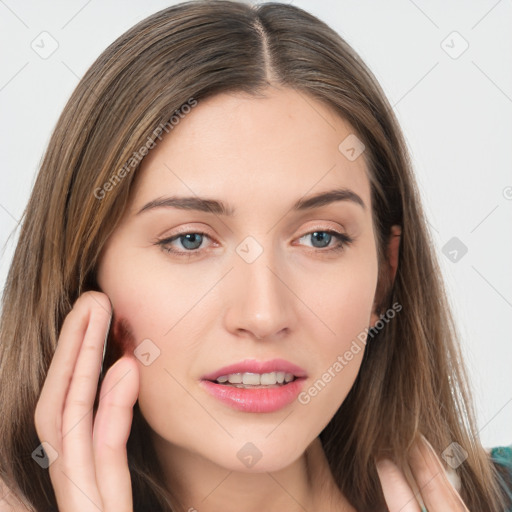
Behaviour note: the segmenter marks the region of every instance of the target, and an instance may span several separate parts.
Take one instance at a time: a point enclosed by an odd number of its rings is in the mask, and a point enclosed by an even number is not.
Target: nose
[[[226,292],[227,308],[225,316],[225,322],[227,330],[237,336],[252,336],[257,339],[277,340],[294,329],[294,316],[293,304],[294,294],[288,287],[285,273],[282,266],[276,266],[276,258],[271,257],[271,250],[266,250],[253,262],[249,263],[239,258],[234,265]]]

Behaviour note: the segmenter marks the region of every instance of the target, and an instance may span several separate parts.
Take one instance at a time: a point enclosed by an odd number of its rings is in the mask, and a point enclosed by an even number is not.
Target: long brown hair
[[[191,1],[164,9],[136,24],[107,48],[85,74],[63,110],[50,141],[24,215],[19,238],[4,290],[0,334],[0,477],[15,495],[38,512],[57,506],[49,474],[32,460],[31,454],[39,444],[34,425],[34,410],[66,315],[81,292],[98,288],[95,277],[98,255],[124,211],[138,165],[133,165],[133,155],[159,132],[183,105],[229,90],[261,94],[269,84],[292,88],[305,96],[323,102],[350,123],[365,145],[380,269],[378,293],[381,312],[397,301],[404,309],[368,342],[361,370],[347,398],[320,436],[335,480],[348,500],[360,511],[386,509],[373,459],[377,453],[391,453],[401,465],[418,432],[423,433],[439,454],[454,441],[468,451],[468,459],[460,466],[461,494],[470,510],[500,511],[505,507],[497,472],[479,441],[467,380],[454,325],[403,136],[390,105],[375,78],[351,47],[323,22],[295,6],[273,3],[252,6],[232,1]],[[135,510],[171,510],[171,496],[161,478],[157,459],[145,433],[148,427],[136,404],[128,449]],[[385,248],[393,223],[402,226],[399,263],[394,284],[384,280]],[[110,348],[105,361],[107,369],[118,355]]]

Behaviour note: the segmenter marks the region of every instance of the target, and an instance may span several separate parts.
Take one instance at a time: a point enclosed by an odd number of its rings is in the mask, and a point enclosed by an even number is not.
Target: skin
[[[216,400],[201,387],[200,380],[206,373],[247,358],[262,360],[284,358],[300,366],[307,372],[306,390],[349,348],[358,335],[379,319],[374,310],[378,271],[369,182],[363,155],[351,162],[338,149],[339,143],[355,130],[324,105],[291,90],[270,88],[263,99],[239,94],[221,94],[202,102],[142,160],[125,215],[105,246],[98,265],[98,281],[102,292],[86,292],[68,316],[36,410],[36,426],[40,439],[49,441],[59,455],[49,468],[60,510],[91,510],[91,500],[106,510],[130,511],[131,497],[125,445],[130,429],[133,403],[138,399],[168,483],[183,510],[207,512],[219,510],[268,511],[323,510],[354,511],[334,484],[318,435],[344,401],[358,373],[363,355],[362,349],[325,388],[305,405],[296,401],[277,412],[256,414],[234,410]],[[148,202],[171,194],[221,199],[236,210],[233,216],[163,207],[137,213]],[[413,499],[405,509],[397,507],[412,492],[401,471],[388,460],[379,469],[390,510],[420,511]],[[126,354],[107,372],[96,417],[90,415],[112,305],[114,338]],[[340,187],[347,187],[360,196],[367,208],[349,201],[337,201],[309,211],[291,212],[291,205],[300,198]],[[433,479],[425,502],[430,511],[467,510],[447,479]],[[181,257],[165,252],[157,242],[182,233],[206,233],[195,257]],[[440,460],[419,450],[410,469],[424,484],[432,474],[444,474]],[[329,252],[314,240],[310,233],[328,230],[346,234],[354,240],[340,251]],[[401,229],[396,225],[390,234],[385,271],[395,278]],[[146,367],[135,358],[132,349],[148,338],[161,354]],[[256,239],[263,252],[250,264],[236,253],[237,246],[249,235]],[[236,455],[248,441],[257,447],[262,458],[249,469]],[[186,253],[183,237],[166,245]],[[437,505],[448,495],[454,506]],[[48,418],[61,420],[57,428]],[[335,236],[325,245],[336,246]]]

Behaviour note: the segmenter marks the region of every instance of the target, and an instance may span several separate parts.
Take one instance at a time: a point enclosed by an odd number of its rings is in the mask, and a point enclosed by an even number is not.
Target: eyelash
[[[185,251],[178,251],[170,248],[169,244],[174,241],[189,234],[195,234],[212,239],[207,233],[199,231],[187,231],[169,238],[160,240],[155,244],[159,245],[164,252],[181,257],[189,258],[198,256],[202,249],[197,249]],[[315,229],[303,235],[299,239],[303,238],[314,233],[327,233],[334,236],[338,241],[334,247],[320,248],[313,248],[313,252],[328,253],[336,253],[342,251],[354,241],[352,238],[345,234],[333,230],[323,229]]]

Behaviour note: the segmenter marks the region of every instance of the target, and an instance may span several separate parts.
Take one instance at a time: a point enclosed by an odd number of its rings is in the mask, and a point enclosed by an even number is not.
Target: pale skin
[[[250,413],[234,410],[207,394],[198,382],[203,374],[246,358],[265,360],[283,357],[307,370],[306,389],[317,380],[366,328],[376,323],[377,256],[369,185],[363,156],[351,161],[337,149],[341,141],[354,132],[351,126],[318,101],[287,89],[269,88],[264,99],[238,94],[222,94],[201,102],[142,162],[125,215],[107,243],[97,269],[101,291],[82,294],[62,325],[59,342],[38,402],[35,419],[39,440],[49,442],[59,455],[48,468],[61,512],[110,511],[129,512],[132,508],[126,446],[132,419],[132,408],[137,400],[149,425],[166,480],[184,511],[212,512],[220,510],[257,511],[354,511],[333,480],[318,435],[344,401],[359,371],[363,350],[358,353],[335,379],[306,405],[296,401],[275,413]],[[441,461],[428,444],[419,439],[409,464],[429,512],[468,511],[445,475]],[[146,367],[129,351],[107,372],[95,421],[91,413],[112,306],[116,316],[128,320],[136,345],[149,338],[161,354]],[[421,510],[408,479],[391,461],[384,461],[377,468],[389,511],[417,512]],[[232,216],[166,207],[153,208],[137,213],[150,201],[173,195],[219,199],[234,209]],[[291,210],[295,201],[343,186],[358,195],[365,206],[344,199],[303,211]],[[186,253],[184,233],[205,233],[193,258],[181,257],[164,251],[157,241],[177,237],[165,246]],[[401,229],[394,225],[388,241],[386,271],[395,278]],[[339,251],[325,252],[339,243],[333,235],[326,244],[314,245],[313,232],[345,233],[353,240]],[[236,455],[248,441],[255,445],[263,456],[252,468],[245,467]],[[263,251],[249,264],[235,250],[250,235]]]

